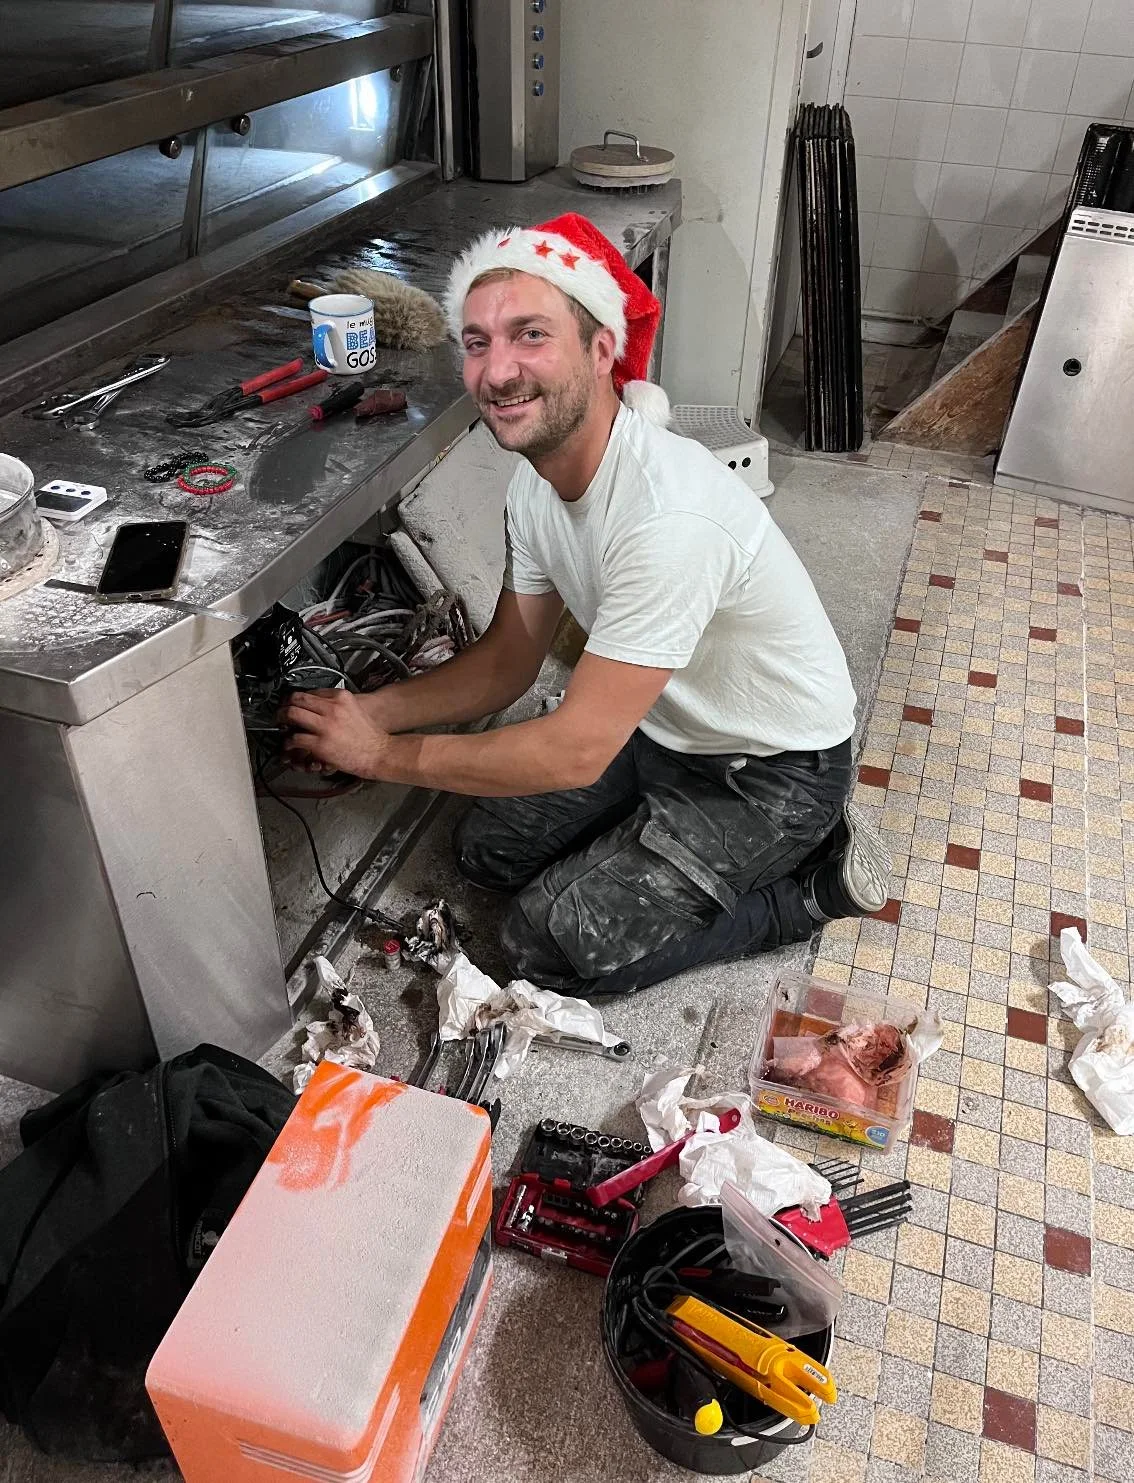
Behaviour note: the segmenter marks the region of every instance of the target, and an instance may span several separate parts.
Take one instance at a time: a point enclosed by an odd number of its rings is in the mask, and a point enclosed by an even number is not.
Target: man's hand
[[[280,712],[280,722],[291,730],[283,749],[290,763],[314,770],[310,764],[318,764],[318,770],[339,770],[359,778],[375,780],[383,778],[382,757],[390,742],[389,733],[383,730],[359,696],[344,690],[295,692]]]

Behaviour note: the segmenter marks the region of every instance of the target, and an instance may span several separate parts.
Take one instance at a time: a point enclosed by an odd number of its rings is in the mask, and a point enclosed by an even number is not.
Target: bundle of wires
[[[308,838],[320,884],[329,898],[400,934],[401,927],[383,914],[335,891],[327,882],[311,827],[290,800],[318,801],[353,794],[365,786],[362,781],[340,774],[299,786],[283,779],[293,770],[282,760],[277,712],[287,692],[299,689],[345,688],[356,693],[373,691],[388,683],[428,671],[444,663],[473,640],[461,597],[441,589],[424,602],[396,560],[381,548],[372,548],[351,560],[326,597],[298,611],[278,605],[242,636],[234,651],[245,726],[253,750],[257,792],[273,799],[295,816]]]
[[[393,680],[420,674],[445,662],[472,640],[468,620],[459,597],[442,589],[423,604],[402,571],[383,552],[375,550],[358,557],[345,571],[327,599],[300,610],[304,631],[300,641],[316,665],[326,665],[337,670],[342,684],[353,690],[371,691]]]

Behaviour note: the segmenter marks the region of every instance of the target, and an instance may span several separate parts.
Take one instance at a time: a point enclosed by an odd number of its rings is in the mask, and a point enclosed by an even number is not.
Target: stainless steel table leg
[[[81,727],[69,728],[0,712],[0,856],[6,864],[0,910],[0,1072],[46,1087],[62,1089],[94,1070],[142,1065],[209,1041],[254,1058],[266,1050],[291,1023],[229,650],[222,646]]]

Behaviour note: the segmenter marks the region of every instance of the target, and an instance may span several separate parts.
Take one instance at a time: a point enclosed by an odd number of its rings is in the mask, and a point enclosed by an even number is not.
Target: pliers
[[[319,369],[302,376],[303,360],[299,358],[278,367],[224,391],[194,410],[168,413],[165,420],[175,427],[196,427],[231,416],[240,411],[258,405],[265,405],[315,386],[327,379],[328,372]]]

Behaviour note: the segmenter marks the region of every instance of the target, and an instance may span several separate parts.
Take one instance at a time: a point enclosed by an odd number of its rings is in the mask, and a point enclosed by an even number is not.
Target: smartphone
[[[186,521],[128,522],[118,528],[96,590],[96,597],[104,601],[149,600],[172,597],[175,593],[186,548],[189,526]]]

